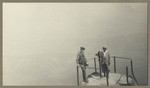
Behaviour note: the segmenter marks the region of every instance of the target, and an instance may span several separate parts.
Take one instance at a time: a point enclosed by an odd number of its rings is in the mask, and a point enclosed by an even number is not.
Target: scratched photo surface
[[[116,56],[132,58],[133,62],[134,74],[139,84],[143,86],[148,85],[148,70],[147,63],[148,59],[147,54],[147,3],[3,3],[3,67],[3,85],[10,86],[33,86],[31,85],[39,86],[43,85],[50,86],[54,85],[63,86],[61,85],[77,86],[77,79],[76,58],[81,46],[85,47],[85,56],[87,60],[96,57],[95,55],[98,51],[102,51],[102,46],[106,44],[111,57],[112,56]],[[127,61],[123,60],[116,60],[116,69],[117,73],[125,75],[125,67],[131,64]],[[114,72],[113,58],[111,58],[110,72]],[[93,69],[87,69],[87,76],[95,70]],[[80,81],[82,81],[82,73],[80,68],[79,71]],[[91,67],[94,66],[93,61],[89,61],[88,63]],[[131,72],[129,69],[129,76]]]

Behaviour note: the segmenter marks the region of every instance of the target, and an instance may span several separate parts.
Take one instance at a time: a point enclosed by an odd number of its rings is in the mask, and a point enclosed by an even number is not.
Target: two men
[[[88,66],[87,62],[86,64],[86,59],[84,53],[85,48],[84,47],[80,47],[80,51],[78,52],[76,61],[77,65],[81,67],[82,71],[83,78],[83,82],[87,82],[86,83],[88,82],[86,76],[86,66]],[[108,76],[109,75],[110,67],[110,56],[108,50],[107,52],[107,47],[105,46],[102,47],[103,51],[104,52],[99,53],[102,55],[100,55],[102,59],[101,61],[102,65],[102,70],[104,74],[104,76]]]
[[[86,66],[88,66],[87,62],[86,64],[86,59],[84,53],[85,48],[84,47],[80,47],[80,51],[78,52],[76,61],[77,65],[81,67],[82,71],[83,78],[83,82],[87,82],[86,83],[88,82],[86,76]]]

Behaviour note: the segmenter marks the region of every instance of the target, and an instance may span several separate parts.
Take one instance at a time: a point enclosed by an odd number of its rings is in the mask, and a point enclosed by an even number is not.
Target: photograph
[[[2,80],[3,86],[148,86],[148,42],[147,3],[79,3],[38,3],[8,2],[3,2],[2,5],[2,61]]]

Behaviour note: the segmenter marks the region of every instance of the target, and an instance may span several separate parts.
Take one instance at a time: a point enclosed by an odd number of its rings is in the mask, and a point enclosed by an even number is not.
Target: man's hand
[[[84,68],[84,65],[79,65],[83,68]]]
[[[81,67],[79,66],[81,65],[77,64],[78,67]]]

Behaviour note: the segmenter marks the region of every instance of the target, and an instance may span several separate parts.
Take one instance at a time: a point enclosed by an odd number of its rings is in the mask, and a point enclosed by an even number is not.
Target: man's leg
[[[109,76],[109,71],[110,73],[109,67],[106,63],[106,73],[108,78]]]
[[[102,64],[102,71],[105,77],[105,75],[104,64]]]
[[[107,86],[109,86],[109,75],[108,77],[109,74],[107,69],[106,74]]]
[[[85,67],[84,65],[83,70],[84,81],[87,83],[86,72],[86,65]]]
[[[85,73],[85,82],[88,83],[88,81],[86,75],[86,65],[85,67],[85,71],[84,69]]]
[[[104,64],[104,75],[106,78],[107,74],[107,66],[105,62]]]
[[[110,70],[107,69],[107,75],[109,79],[109,74]]]
[[[109,74],[108,65],[106,63],[106,76],[107,82],[107,86],[109,86]]]
[[[85,82],[85,72],[83,67],[81,67],[82,70],[83,82]]]
[[[106,76],[105,69],[104,71],[104,78]]]
[[[86,83],[86,76],[85,67],[83,71],[84,80]]]

